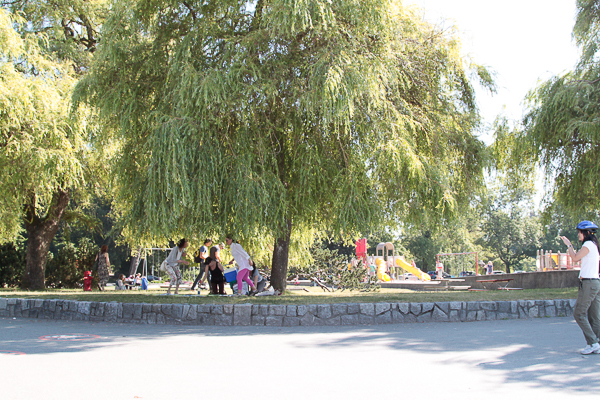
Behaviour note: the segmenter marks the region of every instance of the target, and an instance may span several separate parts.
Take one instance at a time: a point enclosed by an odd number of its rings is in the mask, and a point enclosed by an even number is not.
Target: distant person
[[[210,255],[206,258],[205,265],[205,276],[210,276],[210,280],[209,283],[211,290],[210,289],[211,294],[218,294],[222,295],[226,294],[224,290],[224,285],[225,281],[224,276],[224,269],[221,263],[217,258],[218,249],[216,245],[210,249]]]
[[[582,242],[582,248],[576,253],[569,239],[562,235],[561,238],[567,247],[568,254],[571,256],[573,262],[581,261],[581,267],[579,275],[580,280],[579,285],[578,297],[574,311],[574,317],[584,335],[587,346],[579,352],[585,355],[593,353],[600,354],[600,282],[599,278],[600,244],[595,234],[599,227],[591,221],[582,221],[577,226],[579,242]]]
[[[126,278],[124,274],[121,274],[117,280],[116,282],[115,289],[116,290],[126,290],[126,288],[125,284]]]
[[[96,257],[95,261],[97,261],[97,268],[99,280],[98,287],[100,291],[104,291],[107,283],[109,279],[109,267],[110,265],[108,252],[107,254],[108,247],[107,245],[103,245],[100,250]]]
[[[243,282],[246,282],[252,289],[251,294],[256,294],[256,288],[249,278],[249,274],[252,268],[250,264],[250,257],[240,244],[234,241],[230,234],[225,238],[225,243],[230,246],[230,249],[233,259],[228,263],[231,264],[235,261],[238,265],[237,281],[238,287],[238,295],[242,295]]]
[[[256,265],[256,263],[252,261],[252,265],[253,269],[251,273],[251,278],[256,288],[257,293],[259,293],[265,290],[266,284],[267,283],[265,278],[261,275],[259,270]],[[296,277],[296,281],[297,279],[299,277]]]
[[[181,264],[188,265],[189,262],[181,259],[185,256],[185,249],[189,244],[184,237],[177,245],[172,248],[166,260],[166,270],[170,277],[170,282],[169,287],[167,291],[167,295],[171,295],[171,289],[173,285],[177,285],[176,286],[174,294],[178,294],[179,287],[182,282],[182,277],[181,272],[179,266]]]
[[[200,247],[194,255],[194,262],[199,264],[199,272],[192,285],[191,290],[194,291],[197,284],[199,284],[202,279],[205,272],[205,261],[209,254],[209,249],[212,244],[212,240],[208,238],[204,240],[204,245]]]
[[[443,279],[443,275],[444,265],[442,262],[437,262],[436,265],[436,279]]]
[[[486,275],[492,275],[493,273],[493,265],[492,261],[489,261],[486,268]]]

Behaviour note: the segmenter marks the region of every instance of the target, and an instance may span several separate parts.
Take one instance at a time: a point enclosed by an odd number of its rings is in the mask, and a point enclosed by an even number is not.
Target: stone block
[[[327,304],[323,305],[324,304],[320,304],[317,308],[317,317],[323,319],[328,319],[332,317],[331,305]]]
[[[141,320],[142,316],[142,312],[143,306],[141,303],[136,303],[135,305],[134,303],[133,314],[133,319],[137,320]]]
[[[308,306],[308,313],[312,314],[314,316],[318,315],[317,314],[317,305],[315,304],[311,304],[309,305]]]
[[[556,317],[557,315],[556,311],[556,307],[553,305],[550,306],[546,305],[545,308],[545,316],[548,317]]]
[[[576,304],[576,299],[569,299],[568,302],[570,308],[573,309],[575,308]]]
[[[449,305],[450,309],[453,310],[461,310],[463,302],[450,302]]]
[[[468,322],[472,322],[477,320],[477,315],[478,311],[467,311],[466,317],[466,321]]]
[[[215,317],[214,324],[218,326],[231,326],[233,323],[233,315],[231,314],[217,314],[213,317]]]
[[[156,324],[157,322],[157,315],[158,314],[151,312],[146,315],[146,320],[148,324]]]
[[[77,312],[78,308],[78,302],[76,301],[69,301],[69,311],[76,312]],[[43,305],[43,300],[41,300],[39,305],[38,307],[37,300],[35,306],[37,308],[39,307],[40,309]]]
[[[216,325],[215,324],[215,319],[216,315],[212,314],[202,313],[198,313],[197,316],[197,321],[199,325],[210,326]]]
[[[359,324],[364,325],[369,325],[374,323],[374,315],[365,315],[361,313],[360,315],[359,313]]]
[[[341,324],[341,316],[336,316],[338,317],[334,317],[324,320],[322,320],[322,324],[326,326],[340,326]]]
[[[263,316],[267,316],[269,312],[269,305],[260,305],[259,314],[259,315]]]
[[[261,315],[256,314],[258,315],[252,315],[252,325],[255,326],[264,326],[265,324],[266,317]]]
[[[418,316],[417,317],[417,322],[421,323],[426,322],[431,322],[432,320],[432,314],[430,313],[425,313]]]
[[[56,310],[56,306],[57,302],[56,300],[48,300],[48,310],[52,312],[53,312]],[[102,305],[102,314],[99,315],[103,315],[103,310],[104,312],[103,305],[105,303],[99,303],[99,306]]]
[[[195,321],[197,318],[197,305],[193,304],[188,306],[190,307],[189,308],[186,315],[185,316],[185,320],[191,321]]]
[[[518,307],[518,318],[520,319],[524,319],[529,318],[529,314],[527,308],[523,307]]]
[[[252,313],[252,304],[235,304],[233,314],[233,324],[236,326],[247,326],[251,325]]]
[[[408,303],[398,303],[398,310],[403,314],[408,314],[410,311],[410,304]]]
[[[421,312],[422,308],[421,303],[410,303],[410,313],[416,316],[417,316],[422,313]]]
[[[161,313],[161,304],[152,304],[152,306],[151,308],[153,313]]]
[[[284,316],[286,313],[286,306],[284,305],[269,305],[269,316]]]
[[[211,306],[207,304],[201,304],[197,305],[197,311],[196,309],[197,314],[211,314]]]
[[[291,317],[287,316],[285,317],[284,317],[282,326],[287,327],[292,327],[299,326],[300,324],[300,318],[293,316],[295,317]]]
[[[375,315],[379,315],[387,312],[390,311],[391,307],[389,303],[376,303],[375,306]]]
[[[234,305],[232,304],[227,304],[223,305],[223,310],[224,314],[231,314],[233,313]]]
[[[22,312],[25,311],[29,310],[31,308],[30,305],[30,300],[26,299],[23,299],[21,302],[21,308]]]
[[[427,313],[433,310],[435,304],[431,302],[425,302],[427,303],[422,303],[422,313]]]
[[[295,305],[287,305],[286,308],[286,317],[296,317],[297,315],[297,306]]]
[[[518,302],[516,301],[510,301],[510,313],[513,314],[518,315]]]
[[[176,319],[177,320],[182,320],[183,318],[184,304],[173,304],[172,307],[171,314],[172,318]]]
[[[496,319],[499,320],[506,320],[511,319],[511,315],[513,314],[508,313],[498,312],[496,315]]]
[[[346,304],[332,304],[331,306],[332,310],[332,314],[335,318],[337,316],[346,315],[348,312],[348,305]]]
[[[81,301],[79,302],[78,303],[78,308],[77,312],[84,315],[89,316],[91,313],[91,302],[87,301]]]
[[[485,311],[481,310],[479,311],[477,311],[477,315],[476,317],[477,321],[482,321],[486,319],[486,316]]]
[[[108,322],[114,322],[117,320],[118,316],[118,303],[115,302],[105,303],[105,320]]]
[[[341,325],[358,325],[359,323],[359,321],[358,314],[351,314],[349,315],[341,315]]]
[[[507,301],[498,301],[497,304],[497,311],[500,313],[507,313],[511,312],[511,302]]]
[[[9,299],[5,299],[7,300],[7,304],[10,305],[16,305],[17,303],[17,299],[15,298],[7,298]]]
[[[537,306],[533,306],[529,308],[528,313],[529,317],[532,318],[536,318],[540,316],[539,313],[539,307]]]
[[[432,315],[432,320],[435,322],[447,322],[448,320],[448,316],[443,310],[436,306],[433,310]]]
[[[210,313],[214,315],[222,315],[223,313],[223,306],[221,305],[211,305],[210,308]]]
[[[166,316],[171,316],[172,310],[172,304],[163,304],[161,307],[161,313],[165,315]]]
[[[417,317],[414,315],[410,313],[404,315],[404,323],[416,323],[417,321]]]
[[[297,316],[299,317],[303,317],[308,311],[308,306],[304,305],[298,305],[297,308]]]
[[[374,304],[370,303],[360,303],[360,314],[367,316],[374,316],[375,314],[375,309]]]
[[[163,325],[166,323],[166,319],[165,315],[161,314],[157,314],[156,323],[156,324]]]
[[[143,303],[142,306],[142,313],[148,313],[152,311],[152,306],[151,304]]]
[[[448,321],[451,322],[459,322],[461,321],[460,310],[450,310],[450,312],[448,316]]]
[[[7,308],[8,303],[6,298],[0,298],[0,310],[6,310]]]
[[[128,320],[132,319],[133,318],[133,314],[134,304],[130,303],[124,303],[122,306],[123,311],[122,312],[122,318]]]
[[[351,304],[347,304],[347,313],[350,314],[356,314],[360,313],[360,305],[355,303],[349,303]]]
[[[44,305],[44,300],[42,299],[35,299],[33,307],[38,309],[42,309]],[[77,311],[77,309],[73,310],[72,308],[71,311]],[[73,302],[77,305],[77,302]]]
[[[467,311],[475,311],[480,310],[480,306],[479,302],[468,302],[467,301],[466,306]]]
[[[394,308],[391,312],[392,323],[403,323],[404,321],[404,316],[399,310],[395,309]]]
[[[300,325],[303,326],[313,326],[315,325],[315,321],[316,319],[314,315],[310,313],[306,313],[300,320]]]
[[[378,324],[391,324],[392,322],[392,316],[391,311],[388,311],[386,312],[375,316],[375,323]]]
[[[495,311],[481,310],[482,313],[484,313],[484,320],[496,320],[497,318],[497,311]]]
[[[284,317],[280,315],[270,315],[266,317],[265,324],[267,326],[281,327],[283,324],[283,319]]]
[[[435,304],[436,308],[438,308],[443,312],[446,314],[448,314],[450,310],[450,303],[448,302],[436,302]]]
[[[259,311],[260,307],[258,304],[253,304],[252,306],[252,310],[251,315],[259,315]]]

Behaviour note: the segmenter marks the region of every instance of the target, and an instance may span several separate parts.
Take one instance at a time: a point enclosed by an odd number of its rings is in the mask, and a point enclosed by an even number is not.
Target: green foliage
[[[263,253],[274,238],[283,237],[289,221],[294,241],[308,232],[324,232],[351,237],[359,231],[400,221],[451,216],[470,196],[471,188],[481,180],[484,145],[474,134],[478,121],[473,89],[453,31],[443,31],[428,24],[398,1],[304,1],[276,0],[252,2],[229,0],[212,1],[122,0],[113,3],[91,71],[79,85],[78,98],[98,107],[105,131],[100,141],[119,150],[114,160],[117,210],[123,217],[126,238],[147,243],[159,243],[178,236],[216,235],[230,229],[243,241],[250,238]],[[472,72],[491,85],[490,74],[475,65]]]
[[[84,272],[92,269],[98,249],[89,239],[85,238],[79,241],[77,248],[72,242],[66,242],[59,246],[57,254],[48,263],[46,270],[46,286],[56,288],[75,288],[83,286],[83,282]]]
[[[23,273],[25,265],[25,255],[24,248],[20,245],[13,243],[5,243],[0,245],[0,287],[13,287],[18,285]]]
[[[313,259],[313,263],[311,266],[311,278],[316,278],[337,290],[364,291],[375,291],[381,287],[377,284],[377,277],[367,275],[369,270],[360,262],[356,267],[350,267],[348,257],[344,255],[339,255],[337,250],[331,250],[323,246],[316,245],[312,247],[311,252]]]

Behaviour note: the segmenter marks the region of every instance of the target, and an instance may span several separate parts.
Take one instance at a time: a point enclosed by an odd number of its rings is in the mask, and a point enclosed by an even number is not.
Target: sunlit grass
[[[285,295],[279,296],[249,297],[245,296],[235,297],[207,296],[208,291],[202,290],[201,297],[189,296],[196,293],[189,290],[180,290],[180,296],[164,296],[166,289],[152,289],[147,291],[137,290],[118,292],[113,290],[86,292],[80,289],[51,289],[43,291],[31,292],[19,290],[0,289],[0,297],[4,297],[32,299],[54,299],[105,302],[115,301],[125,303],[181,303],[204,304],[227,304],[246,303],[263,304],[267,303],[278,304],[305,304],[328,303],[373,302],[429,302],[452,301],[486,301],[568,299],[577,297],[577,288],[547,289],[532,289],[507,291],[497,290],[478,292],[450,292],[442,291],[434,292],[414,291],[406,289],[381,289],[377,292],[359,292],[337,291],[332,293],[326,292],[319,288],[307,287],[308,292],[296,289],[287,291]]]

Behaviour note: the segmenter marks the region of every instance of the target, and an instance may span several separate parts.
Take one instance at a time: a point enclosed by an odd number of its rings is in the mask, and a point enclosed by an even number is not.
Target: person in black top
[[[211,248],[209,257],[205,261],[206,276],[210,276],[210,280],[211,294],[226,294],[224,290],[224,270],[221,264],[218,260],[216,255],[217,251],[216,245],[215,247]]]

